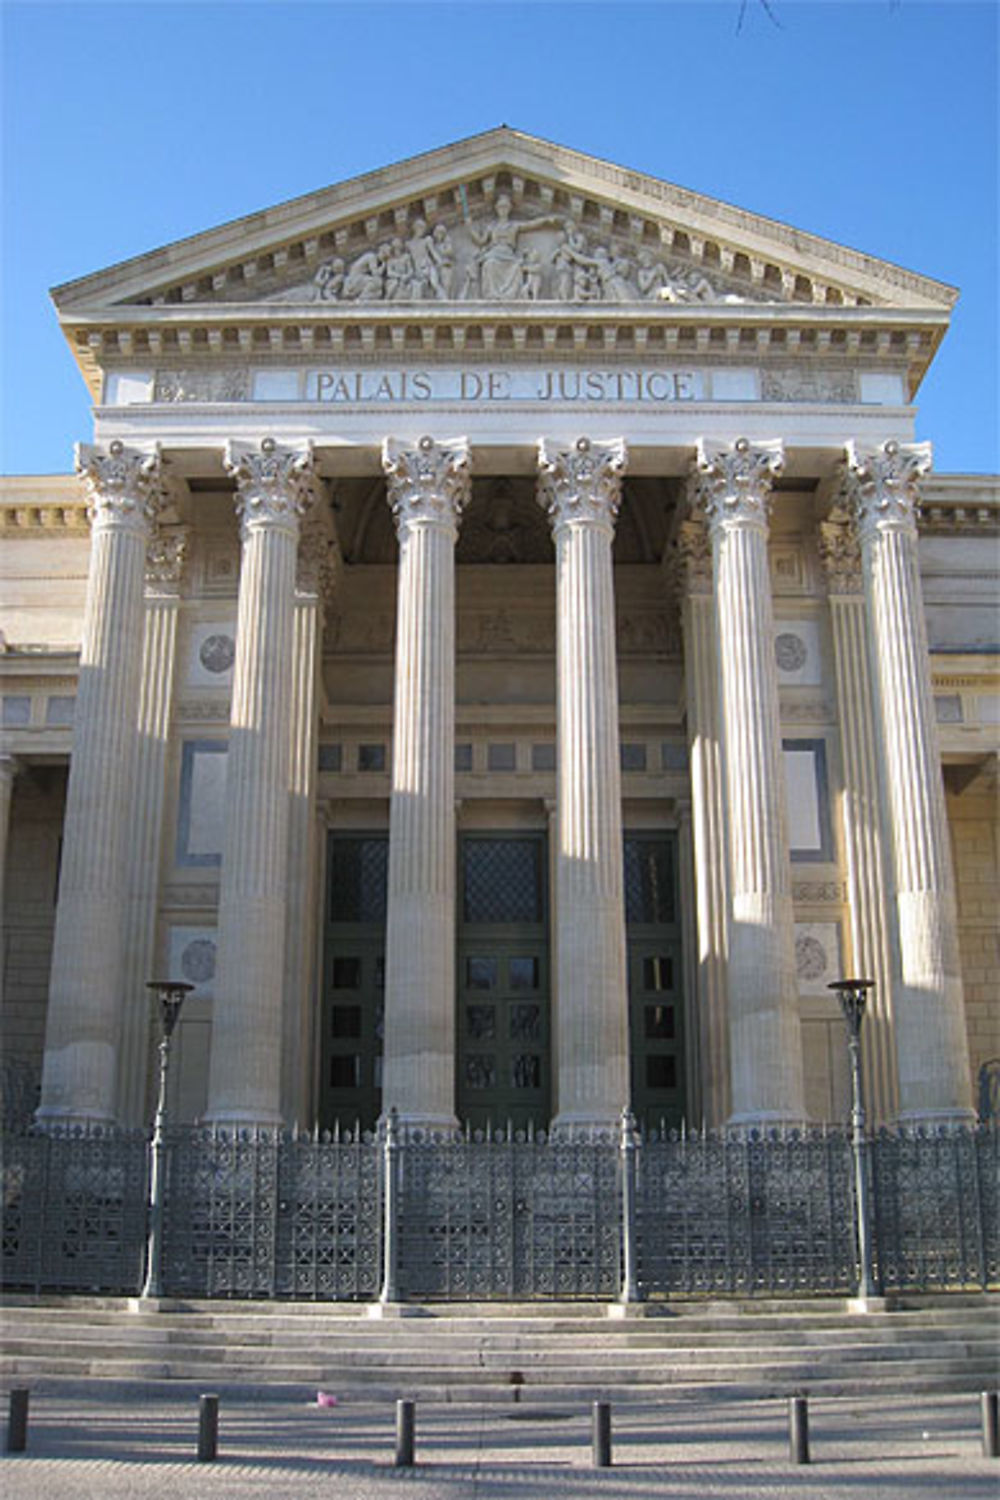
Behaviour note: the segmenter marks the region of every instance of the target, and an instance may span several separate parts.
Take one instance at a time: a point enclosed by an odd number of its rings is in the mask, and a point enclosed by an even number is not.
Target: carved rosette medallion
[[[767,530],[772,482],[782,473],[784,460],[783,446],[780,440],[754,442],[742,437],[731,444],[719,444],[699,440],[693,467],[691,491],[692,500],[703,508],[713,531],[735,525],[753,525]]]
[[[95,529],[124,529],[147,535],[164,501],[164,490],[162,464],[158,447],[149,453],[128,448],[119,440],[113,440],[105,450],[86,444],[78,444],[76,450],[76,471],[82,480],[86,491],[88,518]]]
[[[388,437],[383,441],[382,462],[387,481],[387,495],[398,535],[402,537],[407,528],[417,522],[434,522],[446,526],[456,535],[460,518],[471,498],[471,465],[468,442],[463,438],[439,442],[426,435],[411,447]]]
[[[843,475],[845,494],[855,510],[860,535],[892,528],[907,531],[916,537],[920,479],[930,471],[932,464],[932,449],[929,443],[902,444],[891,439],[876,449],[866,449],[852,441],[847,446]]]
[[[177,586],[181,581],[187,559],[190,534],[190,528],[186,526],[174,526],[167,528],[158,525],[154,530],[147,547],[146,560],[146,584],[154,589],[158,586]]]
[[[297,533],[300,518],[314,501],[316,490],[312,444],[299,448],[281,447],[269,436],[256,448],[231,442],[227,444],[224,459],[226,470],[235,477],[237,489],[236,508],[243,536],[250,528],[268,526]]]
[[[571,448],[558,448],[541,439],[538,450],[539,478],[538,501],[547,514],[554,534],[567,525],[586,523],[603,527],[611,534],[620,507],[622,478],[627,464],[627,449],[623,439],[599,442],[581,436]]]
[[[818,531],[818,548],[820,559],[826,575],[828,592],[831,595],[860,594],[862,587],[861,560],[857,534],[845,518],[831,517],[820,523]]]

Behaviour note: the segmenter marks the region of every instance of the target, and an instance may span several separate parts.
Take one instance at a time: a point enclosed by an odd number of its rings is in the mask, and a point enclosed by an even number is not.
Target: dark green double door
[[[544,834],[481,834],[464,835],[459,846],[456,976],[456,1111],[461,1122],[474,1130],[548,1126],[553,1106],[547,847]],[[322,1128],[372,1126],[381,1111],[381,1094],[387,846],[385,835],[330,836],[318,1114]],[[684,1039],[675,844],[671,835],[628,835],[625,840],[625,876],[629,963],[629,1003],[632,1108],[647,1124],[679,1124],[684,1114]]]

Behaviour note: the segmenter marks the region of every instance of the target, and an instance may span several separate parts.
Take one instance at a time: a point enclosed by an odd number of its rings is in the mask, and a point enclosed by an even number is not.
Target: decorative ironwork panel
[[[145,1133],[78,1129],[4,1135],[2,1156],[3,1282],[8,1289],[136,1294],[141,1283],[145,1250],[148,1148]]]
[[[499,1299],[602,1299],[616,1295],[620,1273],[620,1219],[616,1145],[607,1139],[565,1143],[523,1134],[466,1139],[424,1136],[411,1131],[402,1152],[402,1201],[399,1230],[401,1290],[410,1299],[482,1300]]]
[[[676,920],[673,845],[670,840],[627,836],[624,845],[624,877],[626,918],[627,924],[671,924]]]
[[[384,836],[354,838],[335,836],[329,840],[330,921],[336,923],[384,923],[386,917],[388,878],[388,839]]]
[[[637,1254],[639,1282],[646,1296],[681,1294],[780,1295],[848,1290],[853,1275],[848,1146],[842,1134],[791,1132],[767,1135],[651,1135],[638,1153]]]
[[[175,1131],[171,1138],[165,1221],[164,1284],[170,1293],[211,1297],[286,1298],[329,1300],[371,1299],[377,1294],[380,1238],[378,1152],[373,1140],[291,1138],[269,1130],[238,1133]]]
[[[872,1145],[877,1252],[883,1290],[930,1290],[997,1285],[998,1268],[998,1179],[1000,1175],[999,1131],[988,1124],[973,1130],[904,1130],[879,1133]]]
[[[512,924],[523,923],[536,924],[543,920],[542,844],[539,839],[508,837],[466,838],[463,842],[463,919],[465,923]]]

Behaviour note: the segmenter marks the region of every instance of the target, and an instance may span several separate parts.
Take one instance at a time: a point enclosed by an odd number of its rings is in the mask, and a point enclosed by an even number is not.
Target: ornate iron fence
[[[634,1263],[638,1294],[645,1297],[845,1294],[856,1286],[849,1137],[841,1130],[738,1135],[607,1134],[574,1141],[521,1133],[460,1138],[403,1132],[391,1142],[361,1134],[321,1140],[264,1131],[227,1134],[174,1128],[168,1135],[162,1282],[167,1296],[373,1301],[381,1292],[408,1300],[612,1300],[620,1295],[625,1267]],[[8,1289],[130,1293],[141,1286],[145,1251],[148,1139],[142,1132],[7,1133],[2,1140],[3,1282]],[[868,1140],[877,1274],[887,1293],[1000,1286],[1000,1133],[994,1124],[969,1130],[883,1131]]]

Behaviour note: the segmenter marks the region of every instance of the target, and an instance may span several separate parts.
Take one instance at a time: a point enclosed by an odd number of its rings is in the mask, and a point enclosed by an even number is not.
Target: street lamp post
[[[841,979],[827,986],[837,994],[847,1026],[851,1089],[851,1144],[854,1184],[854,1219],[858,1272],[857,1297],[862,1301],[879,1296],[879,1287],[872,1256],[871,1209],[867,1163],[868,1145],[865,1130],[865,1116],[862,1087],[861,1032],[868,990],[874,987],[874,981],[866,979]]]
[[[145,1278],[141,1293],[141,1298],[157,1298],[162,1295],[161,1273],[163,1222],[165,1133],[167,1106],[167,1085],[171,1040],[186,995],[193,987],[190,983],[167,981],[152,981],[146,985],[158,1001],[161,1032],[159,1047],[159,1079],[157,1104],[150,1150],[149,1228]]]

